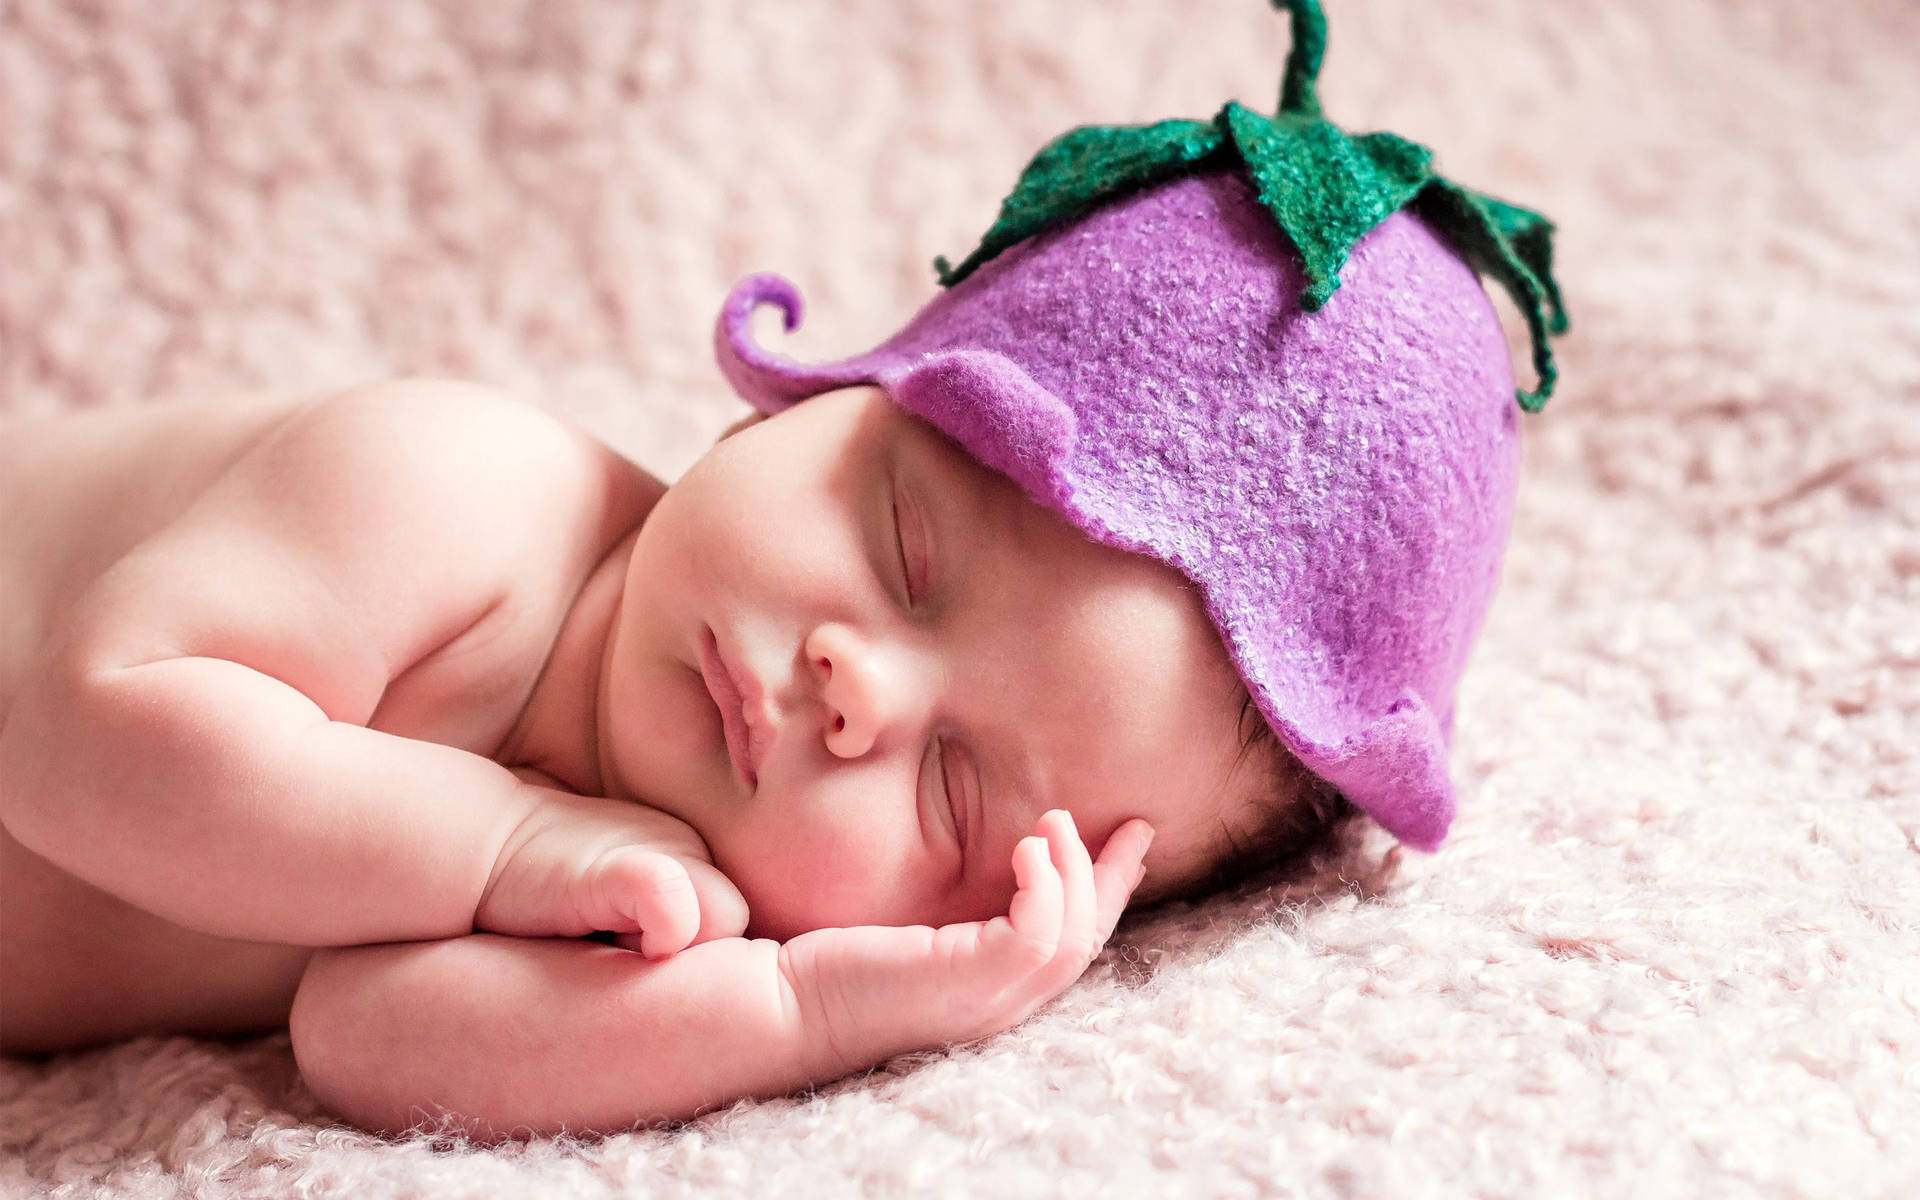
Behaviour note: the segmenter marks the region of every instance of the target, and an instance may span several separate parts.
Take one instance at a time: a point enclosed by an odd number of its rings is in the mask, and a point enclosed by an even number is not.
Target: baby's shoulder
[[[247,657],[271,647],[274,673],[308,692],[377,699],[388,682],[494,612],[517,627],[551,623],[604,554],[645,518],[660,485],[603,443],[529,402],[496,388],[447,380],[406,378],[351,389],[302,402],[221,471],[190,504],[139,540],[89,584],[67,613],[69,651],[90,662],[134,663],[159,655],[198,654],[262,666]]]
[[[287,451],[301,461],[301,474],[327,480],[333,503],[363,508],[369,527],[383,514],[422,516],[454,526],[446,532],[469,538],[551,543],[556,550],[581,550],[617,539],[638,524],[666,487],[599,439],[523,396],[491,385],[428,377],[403,377],[324,396],[287,429]]]
[[[640,523],[666,487],[599,439],[526,398],[491,385],[437,378],[405,377],[344,391],[320,399],[285,431],[292,471],[268,470],[270,477],[322,480],[325,505],[338,510],[332,523],[376,538],[387,528],[456,548],[475,559],[508,560],[517,579],[564,585]]]
[[[519,500],[548,497],[591,507],[622,492],[665,490],[645,472],[601,441],[530,400],[500,387],[450,379],[406,376],[317,398],[286,432],[291,451],[304,457],[342,458],[354,477],[425,489],[449,490],[475,503],[484,502],[482,494]]]

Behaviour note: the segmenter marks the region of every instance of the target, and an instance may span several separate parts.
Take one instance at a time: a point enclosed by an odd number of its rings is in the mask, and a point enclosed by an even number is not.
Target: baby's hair
[[[1257,876],[1274,885],[1289,884],[1323,872],[1357,855],[1367,828],[1363,812],[1329,783],[1312,775],[1281,742],[1243,689],[1238,718],[1239,749],[1233,773],[1249,764],[1257,775],[1254,793],[1241,808],[1254,811],[1255,817],[1238,836],[1223,823],[1222,836],[1198,873],[1187,879],[1177,879],[1160,891],[1145,889],[1136,904],[1143,907],[1174,901],[1192,901],[1237,888]]]

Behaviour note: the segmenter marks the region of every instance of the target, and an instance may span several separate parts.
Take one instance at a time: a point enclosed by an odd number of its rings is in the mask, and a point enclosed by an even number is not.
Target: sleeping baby
[[[875,351],[833,364],[804,366],[755,344],[751,314],[768,304],[797,326],[799,294],[775,275],[745,279],[723,305],[714,339],[722,373],[756,409],[670,487],[536,405],[479,385],[411,378],[321,396],[107,409],[0,425],[0,1050],[44,1054],[147,1033],[233,1035],[288,1028],[302,1076],[327,1108],[371,1130],[444,1122],[475,1136],[619,1129],[824,1083],[904,1052],[980,1039],[1016,1025],[1079,978],[1127,910],[1282,870],[1369,822],[1418,850],[1438,847],[1455,812],[1446,759],[1455,686],[1496,584],[1516,481],[1519,409],[1537,409],[1554,382],[1545,335],[1563,328],[1544,219],[1433,175],[1425,150],[1384,133],[1350,137],[1320,117],[1312,86],[1325,36],[1316,4],[1297,0],[1286,94],[1275,118],[1229,104],[1212,120],[1073,130],[1035,158],[977,251],[941,272],[946,289]],[[1516,397],[1503,333],[1476,271],[1502,282],[1531,326],[1540,387]]]

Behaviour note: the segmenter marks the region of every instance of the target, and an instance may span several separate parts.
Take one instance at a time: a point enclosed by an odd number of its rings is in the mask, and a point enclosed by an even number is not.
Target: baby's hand
[[[539,785],[522,777],[528,788],[539,796],[539,804],[504,846],[474,916],[475,929],[519,936],[577,936],[605,930],[624,935],[615,942],[653,959],[666,958],[694,944],[743,934],[750,917],[745,899],[731,881],[713,865],[706,844],[690,826],[662,811],[637,803],[579,795]]]
[[[1145,821],[1133,820],[1112,834],[1095,864],[1065,810],[1051,810],[1040,818],[1038,834],[1017,844],[1013,859],[1018,888],[1008,916],[939,928],[869,926],[813,930],[783,944],[780,961],[800,1005],[801,1019],[823,1042],[822,1072],[860,1070],[899,1052],[973,1040],[1013,1027],[1077,980],[1111,935],[1131,893],[1143,876],[1142,860],[1154,831]]]

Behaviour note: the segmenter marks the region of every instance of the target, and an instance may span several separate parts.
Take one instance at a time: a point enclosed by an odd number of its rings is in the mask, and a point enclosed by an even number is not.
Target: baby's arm
[[[1008,917],[947,927],[868,927],[816,930],[785,943],[731,938],[705,943],[659,963],[590,943],[474,935],[449,941],[323,951],[309,964],[290,1019],[294,1054],[310,1087],[331,1110],[364,1127],[395,1132],[444,1118],[480,1139],[566,1130],[612,1132],[646,1121],[679,1120],[744,1098],[777,1096],[871,1067],[898,1053],[976,1039],[1013,1026],[1076,980],[1110,934],[1139,876],[1149,830],[1124,826],[1093,864],[1064,812],[1042,818],[1043,836],[1023,840],[1014,857],[1019,888]]]
[[[317,945],[447,936],[469,931],[502,849],[542,803],[539,793],[482,755],[368,729],[391,681],[468,631],[507,637],[520,613],[549,605],[620,536],[605,514],[634,509],[608,494],[607,450],[529,407],[483,388],[416,380],[362,389],[310,406],[245,455],[174,524],[109,569],[82,599],[10,710],[0,741],[0,819],[20,842],[87,881],[167,919],[221,936]]]
[[[731,937],[697,945],[659,962],[594,942],[476,934],[440,942],[357,947],[318,952],[303,978],[290,1019],[295,1055],[306,1082],[329,1109],[362,1127],[393,1132],[446,1115],[475,1136],[487,1139],[523,1132],[619,1130],[645,1120],[676,1119],[741,1098],[779,1095],[810,1082],[811,1046],[779,967],[779,942]]]

